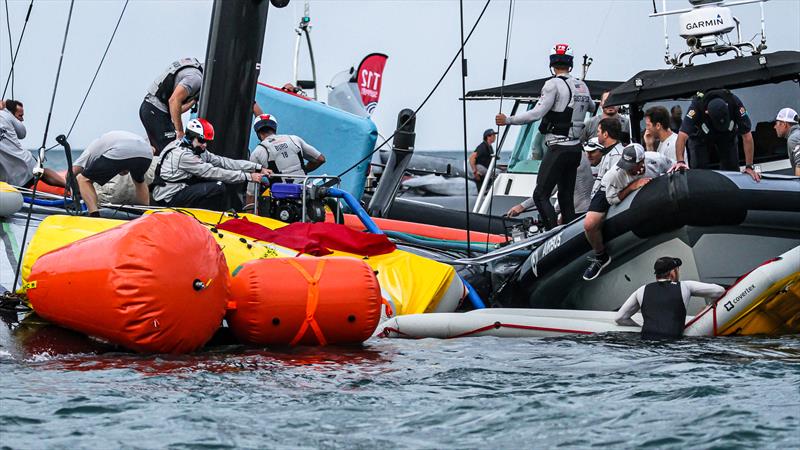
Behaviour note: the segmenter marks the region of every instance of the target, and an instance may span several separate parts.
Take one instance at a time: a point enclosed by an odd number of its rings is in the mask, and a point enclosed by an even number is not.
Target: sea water
[[[522,339],[481,338],[404,340],[374,339],[356,348],[251,349],[240,347],[221,347],[185,356],[144,356],[122,353],[101,353],[77,334],[4,327],[0,333],[0,445],[4,448],[583,448],[797,448],[800,443],[800,337],[695,338],[665,343],[642,342],[635,333]]]

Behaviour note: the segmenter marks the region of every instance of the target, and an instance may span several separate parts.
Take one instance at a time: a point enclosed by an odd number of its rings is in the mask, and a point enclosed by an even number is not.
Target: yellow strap
[[[292,346],[297,344],[305,334],[309,326],[314,333],[317,339],[319,344],[323,346],[327,345],[327,341],[314,316],[318,305],[319,293],[319,287],[318,285],[326,260],[319,258],[313,278],[295,259],[287,259],[286,261],[298,270],[308,283],[307,297],[306,316],[305,320],[296,335],[290,343]]]

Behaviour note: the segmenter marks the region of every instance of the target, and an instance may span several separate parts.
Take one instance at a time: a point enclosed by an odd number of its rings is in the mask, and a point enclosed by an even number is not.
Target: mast
[[[215,139],[209,146],[214,153],[230,158],[247,159],[252,117],[252,109],[260,67],[269,4],[269,0],[214,0],[199,109],[199,116],[208,119],[215,128]],[[288,2],[273,0],[273,4],[279,7],[285,6]]]

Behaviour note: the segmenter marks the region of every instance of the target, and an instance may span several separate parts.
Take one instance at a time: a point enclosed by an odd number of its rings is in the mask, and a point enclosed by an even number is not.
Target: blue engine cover
[[[270,194],[272,198],[279,199],[300,199],[302,195],[302,190],[303,186],[301,184],[283,183],[275,183],[270,185]]]
[[[275,115],[278,120],[278,134],[298,135],[325,155],[326,163],[311,174],[318,175],[338,175],[374,150],[377,138],[377,128],[371,119],[357,116],[316,101],[305,99],[275,88],[259,83],[256,92],[256,100],[265,113]],[[366,176],[371,158],[367,158],[362,163],[342,177],[341,188],[359,199],[363,193]],[[250,151],[260,142],[251,127]]]

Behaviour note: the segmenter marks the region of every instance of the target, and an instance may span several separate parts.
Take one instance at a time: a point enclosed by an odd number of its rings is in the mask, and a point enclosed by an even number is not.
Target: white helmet
[[[550,66],[567,66],[571,69],[573,66],[573,53],[571,47],[567,44],[555,44],[550,54]]]

